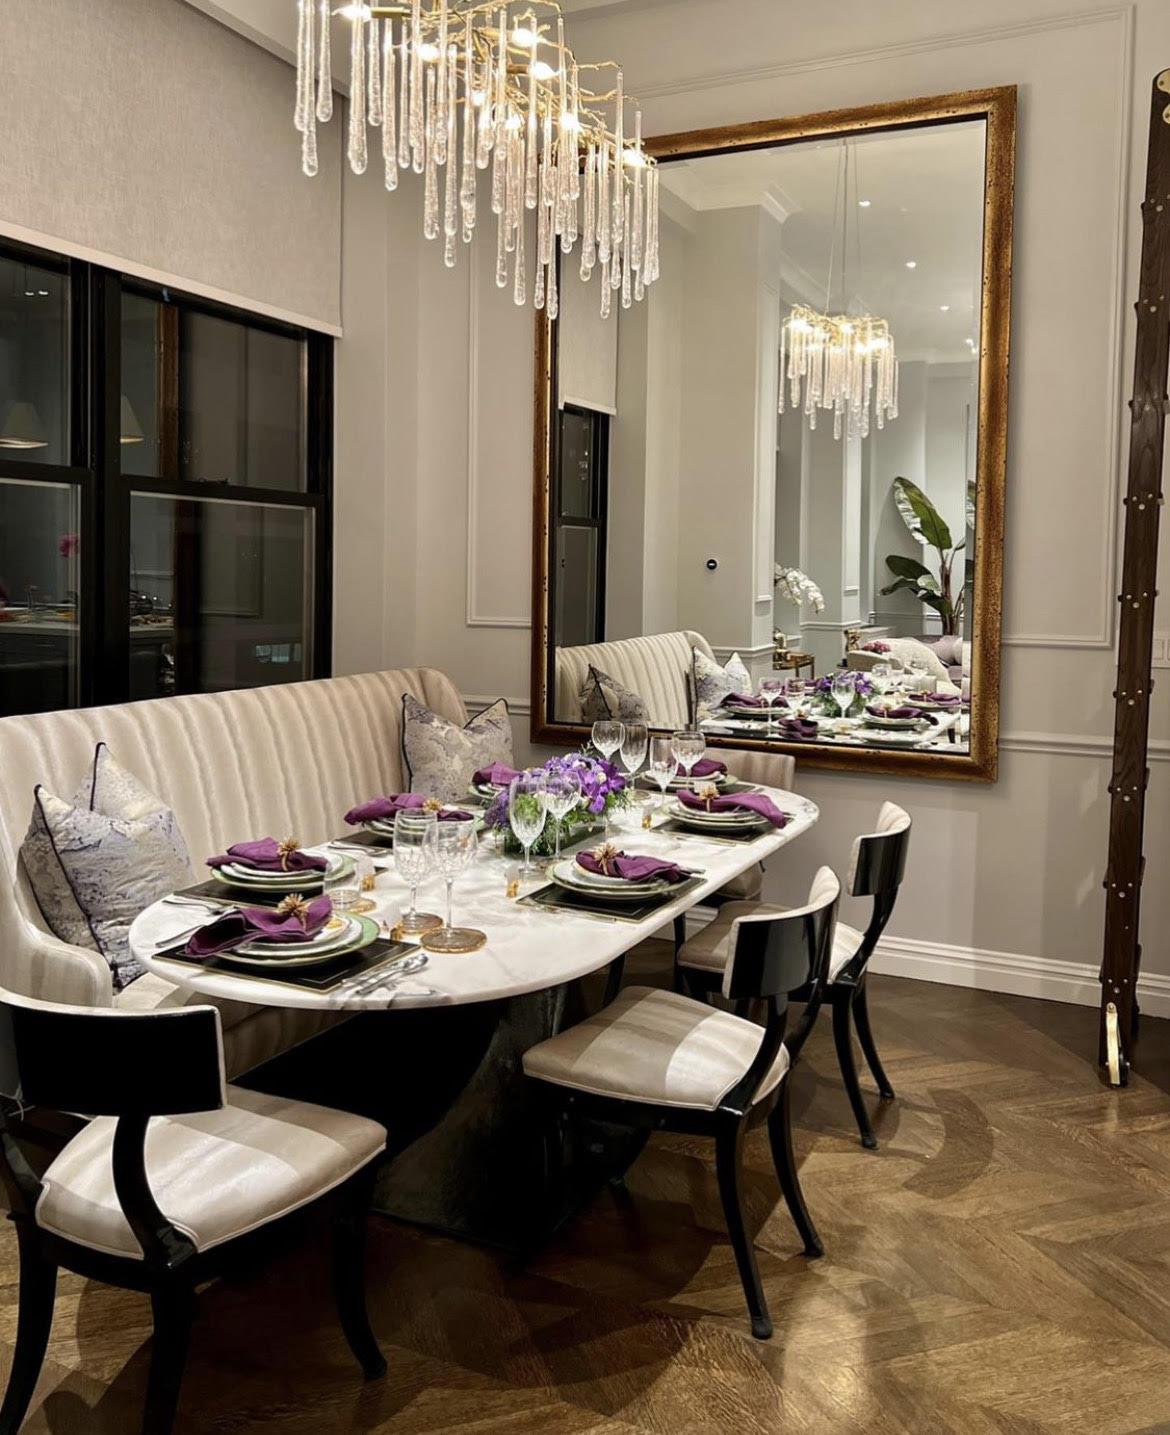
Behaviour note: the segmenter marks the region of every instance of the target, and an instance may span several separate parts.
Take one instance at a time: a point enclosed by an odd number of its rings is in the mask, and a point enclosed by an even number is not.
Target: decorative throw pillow
[[[698,721],[708,716],[731,694],[750,694],[752,690],[751,677],[736,651],[723,667],[699,649],[694,647],[692,654],[694,717]]]
[[[466,796],[474,772],[498,762],[514,767],[511,726],[506,700],[499,699],[471,718],[465,726],[460,727],[433,711],[409,694],[403,694],[402,750],[411,792],[421,792],[442,802],[455,802]]]
[[[632,723],[647,723],[647,705],[642,697],[606,673],[590,665],[587,676],[580,692],[579,697],[583,718],[590,723],[601,720],[614,719]]]
[[[111,757],[104,742],[96,747],[92,773],[69,802],[36,785],[31,824],[21,849],[21,858],[40,910],[51,931],[64,941],[101,952],[112,970],[115,989],[122,990],[145,970],[129,956],[128,931],[135,916],[160,897],[190,882],[191,859],[174,814]]]

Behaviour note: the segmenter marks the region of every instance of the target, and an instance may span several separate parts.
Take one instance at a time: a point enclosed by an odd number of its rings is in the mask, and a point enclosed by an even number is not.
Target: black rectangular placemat
[[[393,848],[393,837],[390,833],[385,835],[366,829],[360,829],[356,831],[347,832],[335,840],[347,846],[369,847],[373,849],[385,851]]]
[[[413,943],[377,940],[365,947],[346,953],[333,963],[301,968],[264,968],[232,964],[227,954],[197,960],[183,955],[181,948],[156,953],[158,957],[195,969],[239,978],[279,983],[314,991],[327,992],[353,977],[417,949]]]
[[[669,891],[638,904],[609,902],[578,894],[551,884],[520,899],[520,905],[527,905],[549,910],[566,910],[637,924],[701,885],[702,878],[694,877],[671,887]]]
[[[749,844],[769,834],[770,826],[763,826],[738,832],[733,830],[726,832],[722,830],[717,834],[685,826],[672,817],[655,826],[654,831],[709,841],[718,844]]]
[[[729,795],[739,792],[753,792],[758,790],[757,784],[749,783],[737,778],[731,778],[719,786],[720,795]],[[661,791],[656,782],[643,776],[636,778],[636,785],[639,789],[657,794]],[[704,782],[703,778],[695,778],[694,782]],[[668,789],[667,796],[673,795],[673,790]]]
[[[173,895],[191,898],[206,899],[232,906],[246,906],[275,907],[290,893],[280,890],[273,892],[237,886],[213,879],[181,890]],[[321,895],[323,884],[315,883],[309,886],[295,889],[297,895],[311,898]]]

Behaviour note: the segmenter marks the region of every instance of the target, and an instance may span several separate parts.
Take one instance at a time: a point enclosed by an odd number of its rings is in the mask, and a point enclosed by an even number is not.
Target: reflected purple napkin
[[[732,813],[738,811],[748,811],[766,819],[778,829],[788,825],[792,815],[779,810],[765,793],[749,793],[733,796],[722,796],[706,799],[691,791],[683,790],[678,795],[680,801],[687,807],[697,811],[707,811],[715,813]]]
[[[692,770],[691,777],[698,779],[709,777],[719,774],[726,774],[727,768],[725,763],[716,759],[704,757],[695,764]],[[677,770],[677,777],[686,778],[685,768],[680,764]]]
[[[346,813],[344,819],[348,824],[357,825],[377,820],[393,820],[399,812],[422,812],[430,800],[422,793],[406,793],[381,796],[355,806]],[[442,809],[435,812],[438,820],[450,820],[469,817],[468,813],[455,809]]]
[[[496,762],[487,767],[477,770],[473,775],[473,783],[477,785],[488,784],[497,787],[506,787],[521,774],[518,770],[502,762]]]
[[[867,705],[866,712],[872,716],[899,719],[915,718],[924,720],[933,725],[937,725],[937,719],[928,712],[919,707],[911,705],[903,705],[888,709],[875,706]]]
[[[688,875],[675,863],[650,856],[630,856],[624,853],[618,853],[603,860],[591,852],[577,853],[576,862],[581,868],[595,875],[617,877],[634,882],[662,879],[672,883],[684,880]]]
[[[327,870],[328,863],[325,857],[308,854],[297,849],[282,852],[282,844],[270,837],[264,839],[236,844],[228,848],[226,853],[207,859],[207,865],[217,868],[229,863],[235,863],[266,872],[279,872],[284,871],[295,873]]]
[[[721,706],[739,706],[755,708],[762,708],[767,705],[762,697],[750,694],[738,694],[732,693],[725,696],[721,701]]]
[[[920,702],[925,702],[931,705],[949,707],[961,705],[962,700],[959,694],[927,694],[919,692],[907,695],[911,701]]]
[[[297,909],[284,911],[259,908],[244,908],[226,913],[195,932],[188,942],[185,950],[188,955],[201,959],[233,949],[250,940],[261,938],[267,941],[292,944],[305,941],[319,933],[332,914],[332,903],[330,897],[322,896],[307,904],[299,904]]]
[[[796,742],[811,742],[817,740],[818,732],[818,725],[815,720],[802,718],[782,719],[778,725],[778,735],[786,740]]]

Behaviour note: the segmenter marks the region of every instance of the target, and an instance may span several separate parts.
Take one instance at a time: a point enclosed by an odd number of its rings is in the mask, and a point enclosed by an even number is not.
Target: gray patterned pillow
[[[40,910],[51,931],[64,941],[101,952],[110,966],[116,990],[122,990],[145,970],[129,957],[128,930],[135,916],[157,899],[191,881],[191,859],[174,814],[115,762],[103,742],[96,747],[92,773],[69,802],[36,785],[32,820],[20,854]]]
[[[696,719],[701,720],[711,714],[728,695],[750,693],[752,688],[750,674],[737,653],[733,653],[725,665],[721,666],[698,648],[693,648],[693,689]]]
[[[442,802],[456,802],[466,796],[474,773],[497,762],[513,766],[512,732],[506,700],[499,699],[474,716],[462,728],[436,713],[408,693],[403,695],[402,750],[411,792],[421,792]]]
[[[613,719],[634,723],[647,723],[647,707],[643,698],[607,674],[590,665],[588,673],[580,691],[579,698],[584,719],[589,722]]]

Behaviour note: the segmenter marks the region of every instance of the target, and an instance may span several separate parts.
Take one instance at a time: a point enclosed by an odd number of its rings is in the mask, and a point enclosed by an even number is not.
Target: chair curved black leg
[[[143,1435],[171,1435],[176,1417],[181,1384],[186,1364],[195,1306],[195,1292],[184,1283],[155,1288],[151,1295],[154,1324],[151,1359],[142,1429]]]
[[[386,1361],[378,1345],[370,1324],[366,1299],[365,1274],[365,1242],[368,1212],[372,1195],[374,1172],[371,1166],[351,1183],[341,1196],[338,1210],[334,1218],[334,1291],[340,1321],[348,1343],[367,1380],[377,1379],[386,1373]]]
[[[27,1414],[43,1364],[52,1325],[57,1275],[56,1267],[43,1259],[38,1249],[35,1236],[19,1234],[19,1302],[17,1336],[12,1369],[0,1413],[0,1435],[16,1435]]]
[[[786,1077],[780,1099],[768,1118],[768,1132],[773,1159],[779,1183],[791,1216],[804,1245],[804,1253],[812,1259],[823,1255],[824,1247],[806,1205],[799,1179],[792,1142],[789,1094],[789,1082]]]
[[[884,1070],[877,1051],[873,1036],[868,1012],[866,987],[864,981],[856,993],[853,1004],[854,1016],[859,1042],[869,1068],[877,1085],[882,1099],[895,1100],[895,1093]]]
[[[770,1338],[773,1329],[761,1283],[754,1248],[746,1228],[743,1205],[741,1157],[744,1123],[737,1120],[720,1127],[716,1136],[716,1166],[724,1213],[750,1317],[753,1337],[763,1340]]]
[[[836,1000],[833,1005],[833,1029],[839,1063],[846,1091],[859,1129],[862,1145],[868,1149],[876,1149],[877,1143],[862,1097],[852,1048],[851,1015],[853,1004],[852,992],[847,1000]]]

